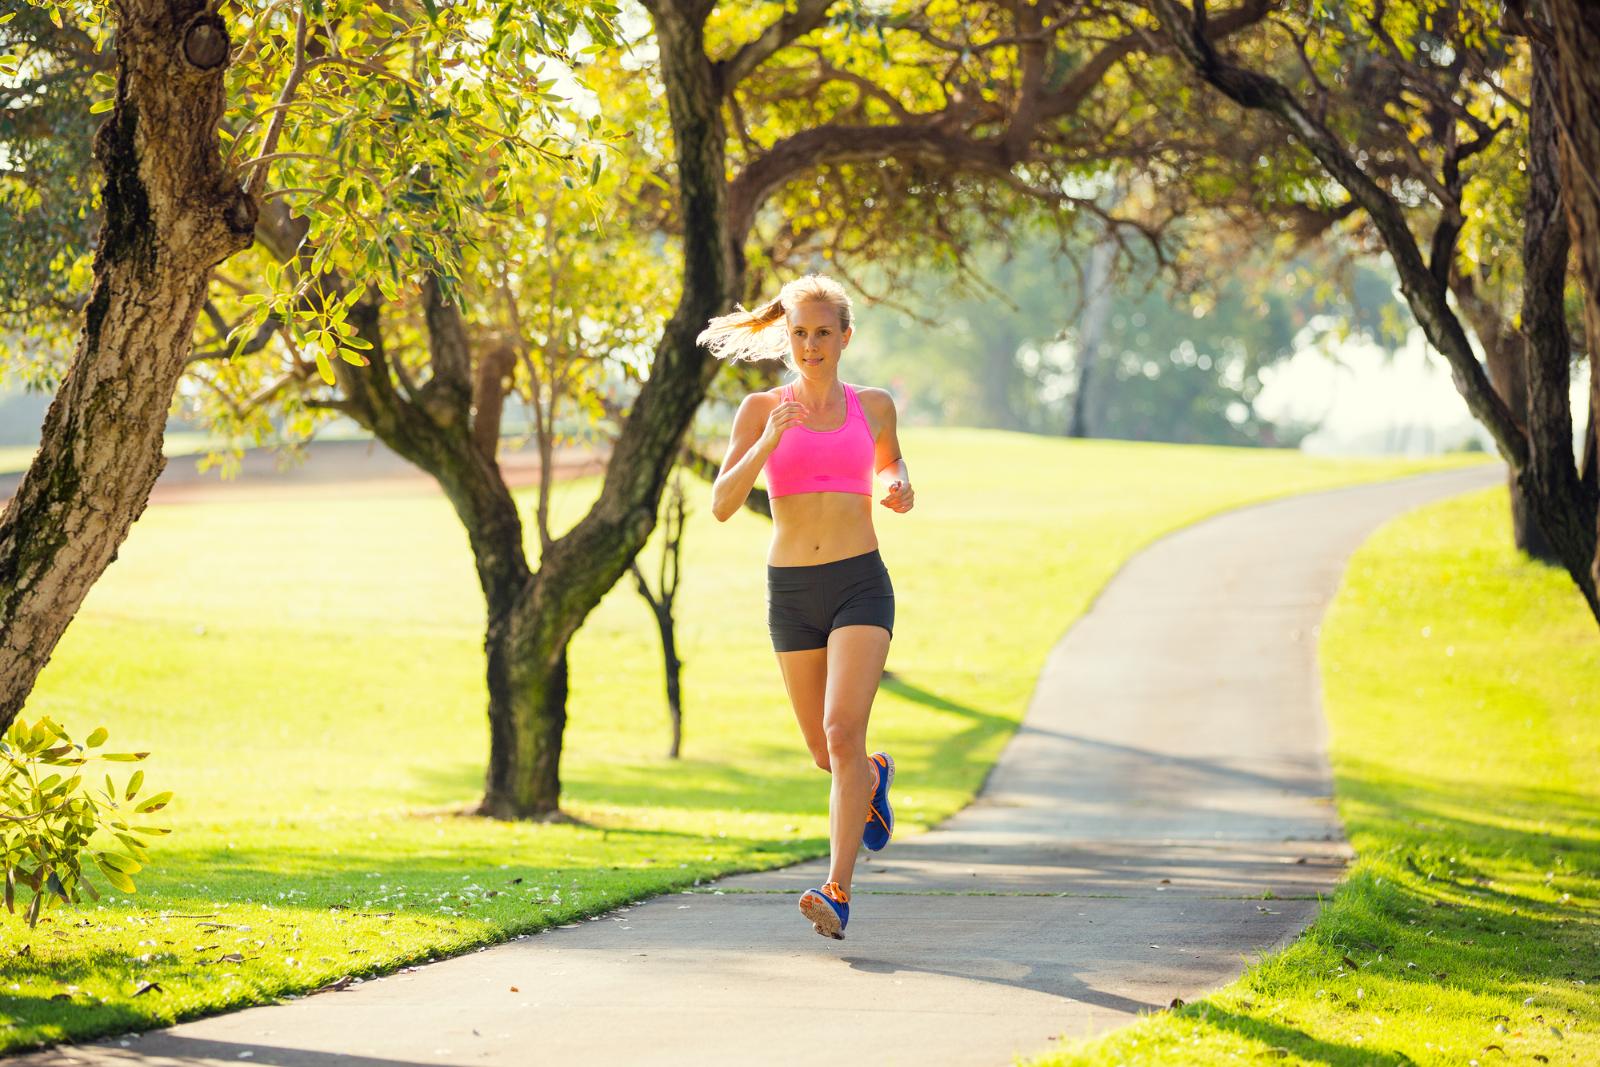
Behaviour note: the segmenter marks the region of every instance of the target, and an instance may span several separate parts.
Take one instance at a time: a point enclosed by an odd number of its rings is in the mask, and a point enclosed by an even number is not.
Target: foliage
[[[255,265],[265,291],[246,290],[238,297],[248,312],[230,325],[228,353],[236,357],[261,330],[281,329],[299,374],[332,379],[330,360],[363,361],[346,319],[350,303],[326,299],[320,279],[335,267],[369,278],[391,300],[420,272],[429,272],[452,299],[457,295],[469,224],[509,211],[505,185],[519,168],[554,170],[570,188],[593,183],[601,168],[590,125],[573,119],[557,86],[583,59],[609,44],[616,7],[608,2],[569,6],[550,0],[517,6],[481,0],[439,6],[430,0],[379,5],[368,0],[287,0],[261,5],[225,1],[219,9],[235,44],[227,76],[228,109],[219,130],[225,162],[266,207],[282,208],[308,225],[297,263]],[[102,8],[35,1],[50,13],[55,29],[12,35],[9,68],[38,87],[4,133],[7,156],[25,161],[42,154],[39,144],[59,144],[81,172],[89,170],[81,104],[86,74],[103,99],[88,110],[104,110],[116,85],[108,62],[97,54],[108,37]],[[51,361],[30,378],[47,387],[63,367],[77,323],[73,307],[32,287],[12,287],[6,305],[30,332],[36,359]],[[28,234],[37,257],[81,295],[89,281],[88,219],[98,217],[99,203],[80,187],[78,196],[57,197],[47,210],[74,215],[80,225],[50,241]],[[0,193],[11,192],[13,210],[0,218],[0,236],[9,242],[37,222],[15,192],[48,176],[22,166],[0,175]]]
[[[45,715],[31,725],[17,718],[0,744],[0,863],[4,868],[6,910],[15,913],[17,886],[33,890],[25,915],[30,928],[36,924],[44,905],[78,902],[84,894],[98,901],[100,894],[84,876],[82,858],[86,853],[110,885],[126,894],[137,891],[131,877],[150,861],[142,835],[169,834],[168,828],[138,823],[136,817],[162,810],[172,798],[170,790],[138,799],[144,780],[144,770],[135,770],[120,792],[107,774],[102,791],[85,786],[82,768],[93,761],[124,762],[144,760],[149,752],[91,754],[109,735],[104,727],[95,729],[82,743],[74,742],[62,727]],[[115,838],[115,843],[91,848],[95,834]]]
[[[1229,277],[1196,280],[1179,289],[1149,254],[1133,253],[1133,269],[1111,278],[1111,302],[1088,394],[1091,436],[1237,445],[1294,445],[1312,426],[1273,426],[1254,411],[1263,369],[1328,336],[1359,334],[1388,340],[1387,315],[1404,314],[1382,272],[1349,264],[1349,288],[1330,279],[1324,258],[1307,252],[1285,265],[1264,257],[1234,263]],[[867,308],[851,355],[860,354],[866,372],[894,382],[911,419],[997,427],[1066,434],[1080,372],[1084,280],[1046,239],[1034,238],[1003,248],[989,246],[973,256],[972,269],[984,288],[932,274],[896,298],[911,314]]]

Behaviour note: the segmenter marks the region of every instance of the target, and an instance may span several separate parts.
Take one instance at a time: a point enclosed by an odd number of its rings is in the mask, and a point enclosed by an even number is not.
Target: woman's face
[[[800,303],[787,316],[790,343],[794,364],[805,377],[827,377],[835,374],[842,350],[847,345],[852,333],[851,329],[840,330],[838,309],[830,302],[812,300]]]

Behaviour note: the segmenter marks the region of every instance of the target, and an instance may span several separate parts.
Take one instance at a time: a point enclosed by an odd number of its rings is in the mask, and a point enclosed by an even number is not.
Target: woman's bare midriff
[[[822,564],[871,552],[878,547],[872,520],[872,498],[866,494],[824,492],[791,494],[770,500],[775,526],[767,561],[770,566],[802,566]]]

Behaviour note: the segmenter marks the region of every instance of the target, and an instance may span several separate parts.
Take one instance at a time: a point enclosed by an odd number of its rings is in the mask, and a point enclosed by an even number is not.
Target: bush
[[[168,834],[170,829],[129,821],[164,808],[173,794],[165,791],[135,803],[144,778],[144,770],[135,770],[120,793],[107,773],[104,791],[86,788],[80,768],[92,761],[125,762],[144,760],[149,752],[88,754],[106,741],[109,732],[99,727],[81,744],[74,742],[61,727],[45,716],[30,726],[19,718],[0,741],[0,858],[4,871],[4,899],[7,910],[15,915],[17,886],[33,890],[26,914],[30,928],[36,925],[42,906],[79,901],[84,892],[97,901],[100,895],[83,875],[82,858],[85,852],[111,886],[127,894],[137,891],[130,876],[150,860],[142,835]],[[97,832],[109,847],[89,848]]]

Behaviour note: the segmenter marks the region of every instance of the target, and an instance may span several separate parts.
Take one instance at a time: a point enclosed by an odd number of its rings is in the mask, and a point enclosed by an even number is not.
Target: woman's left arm
[[[877,475],[887,486],[887,494],[878,502],[898,513],[905,513],[913,507],[914,495],[907,466],[901,452],[896,431],[896,411],[893,398],[886,390],[872,389],[866,392],[875,420],[881,425],[874,445],[874,469]]]

